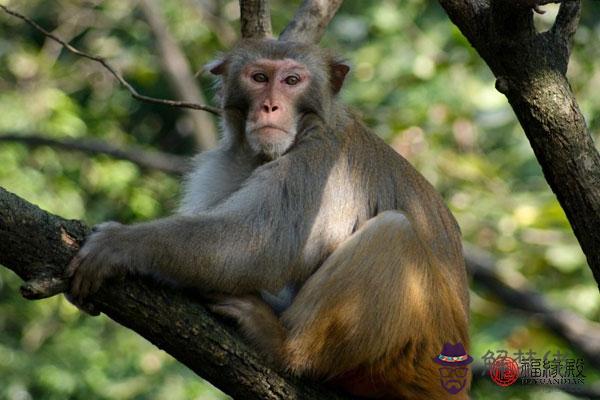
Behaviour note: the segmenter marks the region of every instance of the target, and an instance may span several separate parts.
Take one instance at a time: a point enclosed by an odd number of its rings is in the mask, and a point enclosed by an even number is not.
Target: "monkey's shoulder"
[[[373,214],[387,210],[397,210],[406,214],[410,219],[419,218],[422,226],[432,224],[444,227],[443,231],[458,232],[459,228],[454,218],[447,207],[442,197],[431,183],[406,159],[363,123],[361,119],[355,114],[350,114],[351,118],[348,122],[353,125],[347,127],[345,159],[348,171],[347,182],[354,182],[353,186],[359,188],[363,193]]]

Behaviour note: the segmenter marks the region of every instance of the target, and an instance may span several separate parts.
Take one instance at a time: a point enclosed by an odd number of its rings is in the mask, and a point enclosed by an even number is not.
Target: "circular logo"
[[[493,382],[500,386],[506,387],[511,385],[516,382],[519,376],[519,367],[516,361],[510,357],[500,357],[495,360],[490,367],[489,372],[491,378]]]

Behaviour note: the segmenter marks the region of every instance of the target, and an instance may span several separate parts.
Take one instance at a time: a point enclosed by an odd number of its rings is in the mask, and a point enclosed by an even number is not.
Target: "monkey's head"
[[[287,42],[272,40],[245,40],[220,59],[209,64],[208,68],[214,74],[220,76],[221,86],[221,99],[226,130],[232,134],[239,140],[245,140],[254,151],[271,159],[275,159],[286,152],[294,143],[299,133],[303,131],[303,121],[307,121],[307,116],[314,116],[328,126],[332,123],[334,112],[335,96],[339,91],[349,69],[348,65],[317,46],[303,43]]]

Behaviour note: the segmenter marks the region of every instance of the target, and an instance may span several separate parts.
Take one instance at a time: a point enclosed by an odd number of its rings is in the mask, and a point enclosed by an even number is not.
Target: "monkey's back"
[[[335,378],[330,382],[353,394],[382,398],[445,399],[447,394],[439,383],[439,365],[433,361],[445,343],[461,343],[468,348],[468,288],[458,225],[436,190],[402,157],[361,123],[354,114],[342,114],[337,125],[324,135],[314,137],[312,151],[318,151],[314,159],[322,162],[312,170],[324,170],[324,178],[315,189],[318,194],[315,207],[319,210],[311,227],[308,245],[326,243],[324,261],[302,286],[292,304],[283,314],[284,325],[293,327],[287,347],[293,369],[297,366]]]
[[[344,130],[344,140],[349,168],[353,176],[358,178],[368,200],[368,218],[387,210],[396,210],[402,212],[411,222],[420,240],[427,247],[434,264],[444,269],[456,289],[462,291],[461,295],[464,306],[468,309],[468,299],[466,271],[462,249],[460,229],[454,217],[435,188],[404,158],[362,123],[356,115],[350,113],[350,122],[353,126]]]

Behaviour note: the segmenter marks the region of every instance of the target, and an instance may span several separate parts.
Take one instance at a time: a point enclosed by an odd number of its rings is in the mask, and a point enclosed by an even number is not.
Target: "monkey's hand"
[[[135,256],[132,252],[136,247],[130,234],[131,227],[114,222],[107,222],[95,226],[91,234],[86,240],[83,246],[69,264],[67,273],[71,280],[70,292],[68,297],[79,307],[87,311],[85,300],[91,295],[98,291],[104,281],[115,276],[124,275],[127,271],[132,269],[132,262]]]

